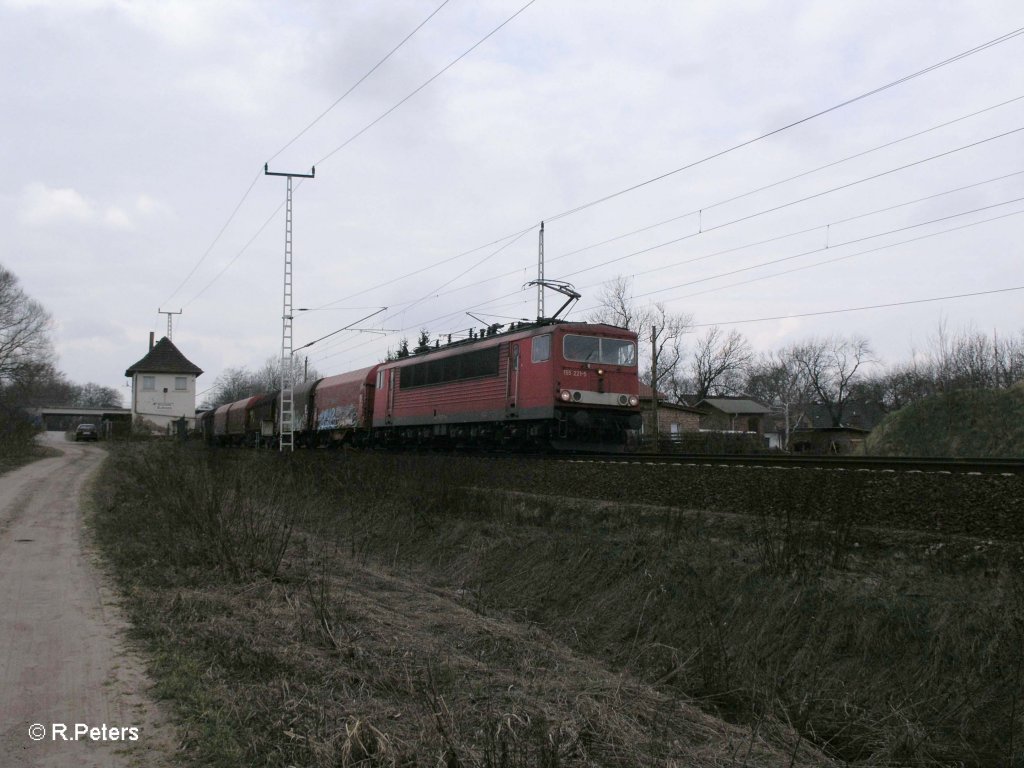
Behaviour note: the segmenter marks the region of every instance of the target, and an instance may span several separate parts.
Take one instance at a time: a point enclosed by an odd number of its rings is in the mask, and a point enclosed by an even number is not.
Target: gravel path
[[[97,445],[66,442],[62,433],[46,433],[43,442],[64,452],[61,456],[38,461],[0,477],[0,767],[30,766],[72,766],[76,768],[173,765],[174,735],[147,694],[150,684],[140,659],[126,648],[126,624],[107,579],[99,568],[84,531],[82,496],[88,480],[107,455]]]

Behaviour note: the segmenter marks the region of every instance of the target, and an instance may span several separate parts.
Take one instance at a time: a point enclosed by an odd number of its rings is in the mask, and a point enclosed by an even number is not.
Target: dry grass
[[[1018,551],[1008,546],[923,536],[897,544],[840,518],[817,526],[805,517],[721,515],[478,490],[495,474],[486,462],[430,457],[305,455],[290,461],[244,452],[210,454],[172,446],[134,446],[114,454],[101,487],[97,530],[128,592],[138,633],[152,650],[161,693],[176,704],[196,760],[211,765],[350,766],[825,765],[824,752],[852,765],[1010,764],[1021,759],[1021,653],[1024,648],[1024,603]]]

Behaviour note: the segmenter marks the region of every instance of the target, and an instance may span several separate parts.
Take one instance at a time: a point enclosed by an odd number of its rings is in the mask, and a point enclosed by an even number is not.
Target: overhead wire
[[[877,174],[836,187],[781,205],[759,211],[740,218],[628,253],[603,262],[568,273],[564,277],[573,277],[583,273],[691,239],[739,223],[812,199],[915,166],[1008,135],[1001,135],[973,143]],[[799,235],[910,205],[1019,175],[1024,171],[1010,173],[868,212],[744,245],[719,251],[699,257],[660,266],[650,270],[633,274],[637,276],[691,263],[713,257]],[[454,293],[521,272],[521,267],[496,276],[438,293],[431,293],[436,298]],[[411,302],[392,303],[392,307],[404,307],[407,311]],[[548,264],[563,256],[547,260]],[[1020,132],[1023,127],[1008,133]]]
[[[846,100],[840,103],[756,136],[675,169],[552,216],[548,216],[544,220],[550,222],[569,216],[589,208],[708,162],[840,109],[922,76],[940,68],[1024,34],[1024,26],[992,40],[910,74]]]
[[[200,297],[241,257],[256,240],[273,220],[284,206],[286,202],[282,202],[277,207],[263,223],[256,232],[236,254],[223,266],[221,270],[183,305],[183,309]]]
[[[884,236],[895,234],[988,210],[1018,202],[1024,201],[1024,196],[1001,202],[976,208],[971,210],[932,219],[927,221],[888,230],[884,232],[856,238],[839,243],[826,244],[822,247],[752,265],[745,266],[732,270],[649,291],[644,293],[634,294],[634,298],[644,298],[675,289],[713,280],[795,259],[815,253],[847,246]]]
[[[1018,286],[919,299],[844,308],[766,317],[724,321],[720,321],[709,323],[695,323],[690,327],[707,327],[784,320],[860,311],[904,306],[982,296],[1013,292],[1024,290],[1024,285]]]
[[[784,203],[765,209],[710,227],[703,227],[698,231],[621,256],[565,274],[566,278],[571,277],[639,255],[646,253],[696,237],[775,212],[871,181],[920,165],[1024,131],[1023,126],[1018,128],[1002,133],[884,171]]]
[[[866,99],[992,47],[1024,35],[1024,26],[926,67],[797,120],[664,173],[557,214],[541,217],[538,221],[552,222],[569,216],[708,162],[850,105]],[[419,269],[416,273],[435,267],[459,257],[449,257],[443,260]],[[493,240],[491,244],[504,241],[523,231],[519,231]],[[460,257],[483,249],[486,245],[463,252]],[[362,295],[363,290],[349,295],[340,301]],[[534,223],[524,229],[527,231],[538,225]],[[334,152],[354,140],[354,136]],[[389,284],[405,277],[400,276],[391,280]],[[374,286],[364,290],[369,291],[382,286]],[[390,113],[394,108],[377,120]],[[517,14],[525,10],[526,5]]]
[[[553,216],[545,217],[546,222],[563,218],[648,185],[769,137],[897,86],[908,81],[1019,36],[1024,32],[1024,28],[1020,28],[910,74],[815,113],[703,158],[626,188],[567,210]],[[323,163],[416,94],[535,2],[531,0],[514,14],[468,50],[382,115],[333,150],[317,163]],[[488,246],[481,246],[456,257],[452,257],[417,270],[417,274]],[[493,241],[494,244],[522,235],[531,230],[532,226]],[[465,271],[471,271],[487,258]],[[363,292],[358,292],[344,298],[351,298]],[[322,306],[326,306],[345,300],[341,299]],[[217,277],[226,272],[226,266]],[[228,266],[240,256],[240,252]]]
[[[792,268],[778,272],[728,284],[665,299],[664,304],[672,302],[729,289],[826,265],[877,252],[901,245],[904,245],[963,230],[1000,220],[1024,214],[1024,210],[1019,210],[975,222],[971,222],[936,232],[926,234],[877,247],[844,255],[807,265]],[[829,249],[819,249],[820,252]]]
[[[428,86],[499,31],[528,9],[537,0],[530,0],[474,44],[398,102],[317,161],[315,165],[321,165],[384,119]]]
[[[181,282],[163,302],[161,302],[161,306],[168,304],[173,297],[178,293],[195,273],[209,255],[231,223],[255,186],[262,174],[258,172],[250,183],[227,219],[200,258]]]
[[[1024,169],[1014,172],[907,201],[876,209],[848,217],[752,242],[675,262],[661,265],[644,271],[633,272],[629,275],[634,278],[694,263],[715,257],[807,234],[854,221],[934,199],[1024,174]],[[594,287],[592,284],[582,288]]]
[[[829,250],[833,250],[880,237],[895,234],[1014,203],[1024,201],[1024,197],[1018,197],[1007,201],[933,219],[904,227],[895,228],[871,235],[794,254],[719,274],[645,293],[635,294],[634,298],[643,298],[659,293],[747,271],[788,261]],[[1015,212],[971,223],[889,244],[792,270],[797,271],[883,250],[1006,218],[1023,212]],[[467,311],[489,306],[498,301],[518,295],[521,291],[515,291],[416,323],[398,330],[402,334],[417,325],[423,325],[460,315]],[[745,284],[777,276],[777,274],[756,278],[733,285]],[[353,349],[349,348],[326,355],[318,359],[326,359]],[[666,301],[674,301],[697,294],[688,294],[682,297],[673,297]],[[520,303],[493,306],[495,310]],[[354,348],[370,343],[365,341]],[[821,229],[825,225],[819,225],[816,229]],[[573,314],[583,310],[578,308]]]
[[[591,244],[559,255],[549,259],[549,263],[564,258],[632,236],[728,204],[781,185],[865,156],[872,153],[927,134],[1024,99],[1024,94],[908,135],[887,142],[797,174],[718,201],[670,218],[597,243]]]
[[[268,162],[273,161],[333,110],[360,85],[387,61],[446,6],[450,0],[445,0],[436,8],[417,26],[335,101],[308,124],[297,134],[269,158]]]
[[[856,153],[800,173],[731,197],[634,230],[554,256],[546,257],[545,263],[549,266],[555,262],[659,227],[721,206],[835,166],[951,125],[1023,99],[1022,95],[908,135]],[[398,276],[327,303],[325,307],[394,283],[470,254],[501,241],[495,241],[482,246],[421,268],[413,272]],[[446,295],[516,274],[526,267],[517,268],[464,285],[437,295]],[[518,236],[535,228],[531,227],[516,234]],[[639,251],[629,255],[636,255],[644,251]]]
[[[447,281],[437,288],[415,300],[397,305],[402,309],[382,319],[382,323],[400,316],[429,298],[435,297],[437,292],[466,274],[473,269],[481,265],[490,259],[496,256],[519,240],[529,230],[526,230],[514,239],[506,243],[491,253],[482,261],[474,265]],[[332,345],[326,345],[321,351],[331,348]]]
[[[411,32],[326,109],[269,158],[267,162],[272,161],[292,145],[339,104],[367,79],[438,13],[451,0],[444,0],[439,6]],[[263,175],[262,168],[256,174],[211,243],[191,270],[165,301],[161,305],[168,303],[181,289],[195,273],[209,255],[231,223],[255,186]],[[257,233],[261,232],[266,225],[265,223]],[[279,206],[275,211],[274,215],[280,210]],[[234,263],[238,256],[229,263]],[[219,277],[225,270],[218,273]]]

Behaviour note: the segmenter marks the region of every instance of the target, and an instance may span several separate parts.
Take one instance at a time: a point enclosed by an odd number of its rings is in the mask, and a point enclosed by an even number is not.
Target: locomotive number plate
[[[588,372],[583,370],[567,369],[563,369],[563,375],[567,376],[586,377]]]

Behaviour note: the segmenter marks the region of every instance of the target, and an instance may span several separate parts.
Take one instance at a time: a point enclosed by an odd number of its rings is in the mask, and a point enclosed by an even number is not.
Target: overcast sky
[[[311,361],[325,375],[370,365],[423,327],[436,336],[480,325],[467,310],[493,323],[536,316],[536,291],[522,286],[536,276],[537,224],[546,219],[547,277],[568,280],[584,295],[573,318],[593,310],[606,280],[629,275],[638,302],[659,301],[703,324],[796,315],[1024,286],[1020,245],[1024,214],[1024,36],[1019,36],[676,173],[671,173],[903,78],[1024,27],[1020,0],[960,2],[631,2],[538,0],[417,93],[412,94],[521,8],[526,0],[451,0],[348,96],[326,111],[444,1],[134,2],[127,0],[0,0],[3,112],[0,259],[53,314],[60,366],[72,380],[125,388],[124,369],[145,354],[149,331],[167,332],[159,309],[176,311],[173,342],[205,372],[198,385],[204,391],[227,366],[258,366],[280,350],[285,179],[261,175],[265,161],[272,171],[318,172],[294,194],[295,307],[326,308],[296,315],[296,347],[388,306],[359,327],[389,329],[389,335],[345,332],[310,348]],[[763,351],[815,334],[860,334],[870,338],[880,359],[891,363],[925,347],[940,321],[1008,334],[1024,329],[1024,290],[937,302],[733,325]],[[561,214],[664,176],[570,215]]]

